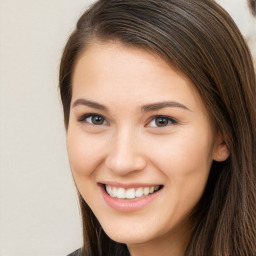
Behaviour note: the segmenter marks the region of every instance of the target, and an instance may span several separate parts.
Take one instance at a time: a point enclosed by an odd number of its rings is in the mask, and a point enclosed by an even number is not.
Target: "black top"
[[[80,254],[79,255],[80,249],[77,250],[66,256],[79,256]]]
[[[126,256],[130,256],[130,254],[128,250],[126,245],[124,244],[120,244],[119,243],[118,248],[115,249],[115,253],[114,253],[115,255]],[[82,248],[79,249],[73,252],[72,253],[67,255],[68,256],[85,256],[84,252],[83,254],[82,252]],[[93,254],[96,256],[98,256],[98,254]]]

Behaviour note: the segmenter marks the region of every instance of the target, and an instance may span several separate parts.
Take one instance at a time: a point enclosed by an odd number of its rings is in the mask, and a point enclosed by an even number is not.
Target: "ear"
[[[230,152],[223,138],[220,134],[217,134],[216,136],[216,140],[213,152],[212,159],[218,162],[221,162],[227,160],[230,154]]]

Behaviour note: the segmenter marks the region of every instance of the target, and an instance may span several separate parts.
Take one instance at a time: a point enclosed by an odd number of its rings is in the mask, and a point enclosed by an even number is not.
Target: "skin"
[[[67,136],[67,148],[73,176],[79,191],[94,213],[110,238],[121,243],[126,243],[132,256],[153,255],[183,255],[190,235],[191,223],[189,216],[202,195],[205,187],[212,161],[223,161],[229,156],[226,147],[211,121],[202,102],[193,85],[184,75],[178,72],[157,56],[140,49],[125,46],[117,42],[102,43],[98,42],[89,46],[81,55],[76,64],[73,75],[72,88],[72,100],[70,110],[70,118]],[[117,182],[124,184],[140,183],[147,184],[160,184],[164,186],[155,199],[139,210],[128,212],[121,212],[108,206],[104,200],[98,183]],[[166,101],[175,102],[175,106],[158,107],[160,109],[144,108],[142,106]],[[83,117],[91,113],[104,117],[102,123],[96,125],[91,117]],[[159,115],[171,117],[159,126]],[[102,105],[108,109],[99,109],[97,105],[87,104],[89,100]]]

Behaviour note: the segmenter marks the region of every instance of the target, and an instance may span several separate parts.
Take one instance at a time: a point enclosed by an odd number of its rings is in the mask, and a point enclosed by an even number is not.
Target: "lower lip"
[[[162,190],[162,189],[147,196],[140,199],[132,200],[123,200],[116,198],[111,197],[105,190],[104,185],[100,185],[100,188],[103,195],[103,197],[108,206],[118,211],[124,212],[135,211],[139,210],[145,207],[149,204],[154,200],[156,199],[159,194]]]

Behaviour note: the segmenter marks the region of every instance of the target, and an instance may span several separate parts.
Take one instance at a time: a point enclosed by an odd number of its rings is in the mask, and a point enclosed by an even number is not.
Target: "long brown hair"
[[[256,16],[256,0],[248,0],[248,4],[250,9],[253,16]]]
[[[131,47],[139,47],[158,55],[188,77],[194,84],[219,132],[221,132],[230,151],[229,159],[221,163],[213,162],[205,190],[200,201],[194,210],[191,217],[196,221],[191,238],[185,256],[204,256],[208,255],[221,256],[233,255],[237,256],[256,255],[256,99],[256,88],[255,75],[250,52],[236,25],[227,13],[212,0],[101,0],[92,5],[80,18],[74,31],[70,37],[64,50],[60,66],[59,81],[60,92],[63,105],[65,125],[68,130],[70,104],[72,96],[72,76],[76,61],[82,52],[95,40],[106,42],[110,40],[115,40]],[[103,231],[100,224],[91,210],[78,192],[80,201],[83,223],[84,246],[82,250],[82,255],[112,255],[129,255],[126,246],[112,241]]]

